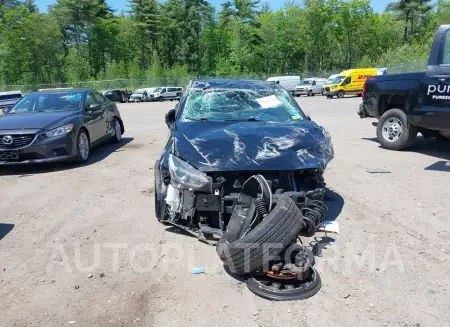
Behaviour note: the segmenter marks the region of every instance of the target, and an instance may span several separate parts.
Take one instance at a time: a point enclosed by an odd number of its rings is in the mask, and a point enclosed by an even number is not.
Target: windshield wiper
[[[203,118],[196,118],[186,117],[185,119],[196,121],[198,121],[205,122],[210,120],[207,118],[201,117]]]
[[[223,121],[230,122],[236,122],[253,121],[263,121],[259,119],[254,117],[250,117],[252,118],[244,119],[226,119]]]

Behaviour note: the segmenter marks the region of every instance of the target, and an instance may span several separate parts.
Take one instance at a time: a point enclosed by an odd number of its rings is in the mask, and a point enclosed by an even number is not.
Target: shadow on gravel
[[[114,144],[108,143],[102,144],[92,149],[91,152],[90,157],[86,163],[82,164],[76,164],[68,162],[52,163],[44,164],[46,163],[38,164],[20,165],[4,166],[0,166],[0,175],[19,175],[19,177],[25,177],[37,174],[41,174],[59,171],[69,170],[92,165],[97,163],[105,159],[114,152],[118,152],[125,151],[124,147],[135,139],[129,136],[128,138],[123,138],[120,143]]]
[[[330,189],[326,190],[325,198],[324,200],[328,207],[328,214],[325,220],[330,221],[334,221],[338,218],[342,211],[345,204],[344,198],[334,191]]]
[[[14,224],[10,224],[0,223],[0,240],[4,238],[14,227],[15,226]]]
[[[416,141],[414,145],[409,149],[403,152],[414,152],[419,153],[433,157],[450,161],[450,141],[444,142],[438,141],[434,138],[426,139],[421,136],[418,136]],[[361,138],[364,140],[370,141],[378,143],[377,138]],[[433,168],[429,170],[434,170]],[[382,148],[381,146],[378,147]]]

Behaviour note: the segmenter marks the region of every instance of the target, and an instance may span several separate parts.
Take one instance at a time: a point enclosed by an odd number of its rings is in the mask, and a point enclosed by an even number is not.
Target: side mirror
[[[94,112],[100,110],[102,106],[100,103],[92,103],[89,107],[89,111]]]
[[[174,109],[172,109],[168,111],[165,116],[165,122],[170,130],[171,129],[174,127],[176,116],[176,110]]]

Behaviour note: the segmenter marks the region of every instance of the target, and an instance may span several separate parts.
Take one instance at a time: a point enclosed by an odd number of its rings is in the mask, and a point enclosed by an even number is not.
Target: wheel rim
[[[121,133],[121,128],[120,124],[118,120],[116,120],[115,123],[115,132],[117,140],[119,140],[120,142],[122,134]]]
[[[282,301],[301,300],[309,298],[316,294],[321,289],[321,280],[317,271],[311,267],[310,270],[310,275],[305,281],[291,280],[281,281],[272,279],[264,276],[252,273],[246,281],[247,287],[255,294],[264,298],[276,301]]]
[[[391,117],[383,124],[382,131],[383,138],[388,142],[393,143],[391,142],[396,142],[401,136],[403,132],[403,128],[402,123],[397,117]]]
[[[79,149],[80,155],[83,160],[85,160],[88,158],[89,154],[89,142],[86,134],[85,133],[81,133],[79,139]]]
[[[339,92],[338,95],[339,98],[341,98],[345,95],[341,92]]]

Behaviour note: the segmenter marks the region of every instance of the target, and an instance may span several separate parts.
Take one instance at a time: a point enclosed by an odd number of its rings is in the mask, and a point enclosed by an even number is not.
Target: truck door
[[[429,59],[427,72],[421,87],[420,95],[422,98],[422,108],[423,116],[421,126],[428,127],[435,129],[450,129],[450,25],[443,25],[437,31],[435,37]]]

